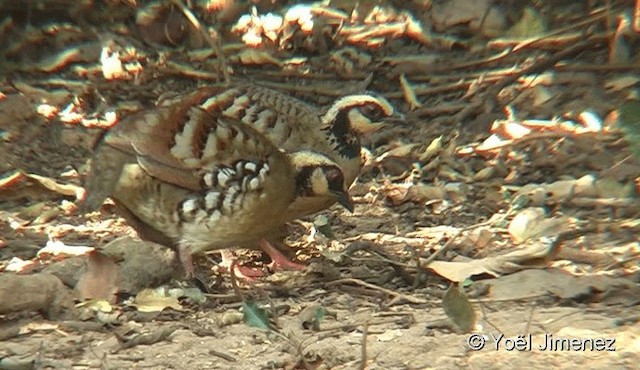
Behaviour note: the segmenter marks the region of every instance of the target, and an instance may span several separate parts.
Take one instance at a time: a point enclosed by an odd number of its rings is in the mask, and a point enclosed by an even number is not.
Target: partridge
[[[341,168],[326,156],[310,151],[300,151],[287,154],[254,128],[230,117],[224,117],[215,111],[208,112],[190,104],[173,104],[129,116],[105,134],[99,141],[93,156],[91,169],[86,182],[87,197],[80,210],[85,212],[96,208],[110,195],[125,218],[138,232],[142,238],[175,248],[187,274],[192,275],[191,254],[206,251],[259,243],[269,253],[264,237],[287,221],[287,210],[298,197],[329,197],[348,208],[352,207]]]
[[[243,83],[224,88],[211,86],[199,88],[185,97],[181,97],[181,102],[198,106],[208,112],[237,119],[253,127],[263,134],[277,146],[288,151],[299,150],[311,150],[325,155],[339,166],[344,173],[345,187],[349,188],[359,174],[361,167],[361,136],[379,130],[385,122],[400,121],[402,117],[384,97],[367,94],[346,96],[338,99],[326,109],[322,109],[280,92],[271,89]],[[328,196],[299,197],[291,204],[287,213],[290,220],[315,213],[327,208],[336,202],[336,197]]]

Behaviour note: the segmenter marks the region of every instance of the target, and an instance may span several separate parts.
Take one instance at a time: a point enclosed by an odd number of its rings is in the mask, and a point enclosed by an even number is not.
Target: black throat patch
[[[345,110],[338,113],[333,122],[328,123],[327,127],[322,129],[330,134],[330,142],[340,155],[346,158],[354,158],[360,156],[360,142],[358,136],[350,129],[348,113],[349,115],[349,110]]]
[[[314,166],[303,167],[297,174],[296,179],[296,192],[298,196],[313,196],[313,190],[311,187],[310,179],[312,172],[317,168]]]

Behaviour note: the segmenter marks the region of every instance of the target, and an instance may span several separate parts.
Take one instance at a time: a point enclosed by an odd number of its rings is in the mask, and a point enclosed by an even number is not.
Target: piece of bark
[[[73,296],[70,289],[66,288],[62,282],[55,276],[41,273],[32,275],[17,275],[7,273],[0,275],[0,314],[5,314],[22,311],[38,311],[45,315],[46,319],[67,319],[72,318],[75,314]]]

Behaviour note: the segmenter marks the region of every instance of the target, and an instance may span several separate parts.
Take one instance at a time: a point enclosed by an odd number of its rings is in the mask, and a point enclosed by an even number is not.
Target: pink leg
[[[304,270],[307,266],[303,264],[296,263],[291,261],[279,251],[274,247],[265,239],[261,239],[258,244],[263,251],[268,254],[272,261],[270,266],[273,271],[277,271],[281,269],[290,270]]]
[[[222,260],[219,266],[221,266],[231,273],[231,266],[234,265],[233,272],[236,277],[251,281],[256,278],[264,276],[262,269],[240,266],[236,264],[235,265],[232,263],[237,259],[231,250],[226,249],[221,251]]]

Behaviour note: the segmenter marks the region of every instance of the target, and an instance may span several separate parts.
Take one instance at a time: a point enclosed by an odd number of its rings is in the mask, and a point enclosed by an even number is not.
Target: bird
[[[183,102],[141,111],[127,117],[100,137],[95,147],[85,185],[87,194],[79,210],[85,213],[99,207],[107,197],[111,197],[124,218],[138,233],[141,238],[167,246],[175,250],[187,276],[193,277],[192,255],[208,251],[257,244],[274,259],[265,236],[287,221],[286,210],[299,197],[331,197],[350,210],[354,206],[346,188],[343,171],[334,161],[322,154],[307,150],[287,152],[278,147],[256,129],[237,120]]]
[[[263,134],[277,146],[287,151],[302,150],[310,150],[324,155],[336,163],[343,171],[346,189],[349,188],[359,175],[362,166],[361,153],[361,136],[377,131],[387,123],[403,122],[404,118],[385,98],[372,93],[343,96],[334,101],[330,106],[322,108],[312,105],[285,93],[241,81],[229,86],[203,86],[179,98],[182,102],[198,106],[206,111],[237,119],[253,127]],[[299,197],[290,206],[287,212],[290,221],[319,212],[329,207],[337,201],[336,197],[328,196]]]

